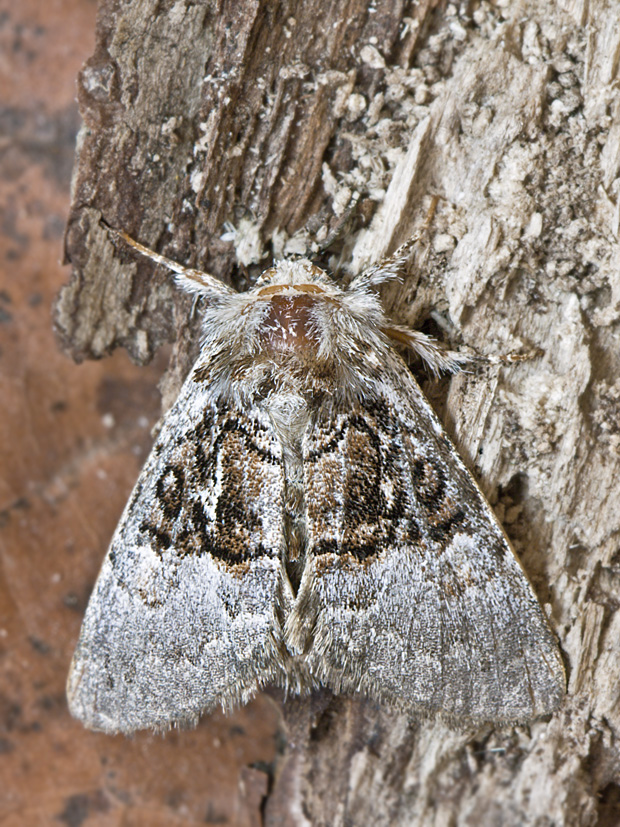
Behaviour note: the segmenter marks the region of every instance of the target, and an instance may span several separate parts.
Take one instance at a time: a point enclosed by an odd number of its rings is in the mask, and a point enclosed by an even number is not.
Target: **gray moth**
[[[68,679],[69,710],[89,728],[111,733],[194,725],[202,713],[245,703],[265,685],[274,684],[298,694],[323,685],[336,693],[360,693],[380,703],[457,722],[524,722],[556,710],[563,696],[566,682],[560,652],[531,586],[494,515],[394,345],[407,345],[435,370],[458,368],[459,356],[445,354],[430,337],[389,323],[373,288],[396,273],[408,255],[408,247],[353,279],[344,290],[307,259],[282,261],[265,271],[252,289],[238,294],[210,275],[175,264],[120,234],[134,248],[172,269],[179,287],[204,299],[201,351],[160,431],[117,528],[90,599]]]

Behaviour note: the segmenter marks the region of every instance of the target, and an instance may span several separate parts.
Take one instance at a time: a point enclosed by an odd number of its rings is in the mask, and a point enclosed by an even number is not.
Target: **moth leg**
[[[175,282],[186,292],[214,297],[235,293],[232,289],[210,274],[194,269],[185,267],[137,242],[126,233],[115,229],[102,222],[111,236],[116,239],[120,239],[144,256],[175,273]]]
[[[520,362],[529,361],[533,359],[538,358],[544,355],[544,350],[537,346],[532,346],[528,349],[517,352],[517,351],[506,354],[502,354],[493,356],[488,356],[481,354],[476,354],[475,360],[483,362],[492,365],[510,364]]]
[[[431,372],[436,376],[444,372],[455,373],[477,361],[477,356],[470,354],[445,349],[442,344],[432,337],[419,331],[409,329],[405,327],[392,325],[382,327],[382,332],[395,342],[406,347],[420,358]]]
[[[543,355],[544,351],[537,347],[532,347],[523,351],[497,355],[484,355],[469,347],[469,352],[452,351],[444,348],[442,344],[432,337],[418,331],[399,326],[387,326],[382,328],[383,333],[395,342],[406,347],[420,358],[435,376],[445,373],[456,373],[468,366],[479,365],[503,365],[532,360]]]

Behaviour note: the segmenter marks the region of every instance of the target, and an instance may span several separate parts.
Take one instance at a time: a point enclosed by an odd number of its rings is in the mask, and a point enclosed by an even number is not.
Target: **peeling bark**
[[[166,277],[152,277],[152,265],[118,253],[99,221],[100,217],[163,253],[242,287],[277,255],[304,250],[328,267],[351,272],[391,251],[423,222],[431,195],[441,200],[413,272],[383,293],[386,307],[398,323],[416,323],[485,353],[504,353],[535,344],[545,355],[531,362],[454,377],[448,385],[425,383],[425,389],[503,523],[560,639],[570,683],[565,705],[552,719],[524,727],[454,731],[434,721],[415,721],[360,700],[323,695],[286,702],[282,720],[289,739],[265,805],[265,824],[614,824],[619,787],[620,568],[620,356],[619,198],[620,140],[617,5],[608,1],[441,6],[433,2],[326,2],[193,4],[143,1],[128,6],[102,2],[96,51],[79,78],[83,122],[66,245],[74,276],[57,305],[57,324],[65,345],[76,359],[100,357],[119,345],[144,362],[163,341],[178,337],[173,389],[190,363],[195,325]],[[233,243],[222,238],[228,223],[234,226]]]

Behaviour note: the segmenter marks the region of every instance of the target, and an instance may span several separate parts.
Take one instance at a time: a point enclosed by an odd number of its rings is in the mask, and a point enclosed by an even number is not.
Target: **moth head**
[[[285,260],[278,262],[273,266],[264,271],[256,282],[255,289],[261,290],[262,288],[288,285],[292,287],[306,284],[331,286],[332,282],[324,271],[307,259]]]

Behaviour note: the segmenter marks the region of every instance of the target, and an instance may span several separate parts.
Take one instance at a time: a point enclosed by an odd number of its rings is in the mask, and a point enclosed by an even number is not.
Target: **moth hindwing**
[[[419,713],[469,721],[525,721],[556,710],[564,691],[564,674],[558,648],[530,585],[494,515],[391,341],[405,341],[435,368],[452,364],[425,335],[389,325],[372,288],[399,266],[399,255],[355,279],[343,290],[308,260],[284,261],[266,271],[250,291],[238,295],[211,276],[167,261],[125,237],[130,244],[171,268],[181,288],[206,296],[202,350],[163,425],[117,528],[89,604],[68,679],[70,711],[91,728],[113,733],[194,724],[202,712],[245,702],[270,682],[297,694],[323,684],[336,692],[357,693]]]

